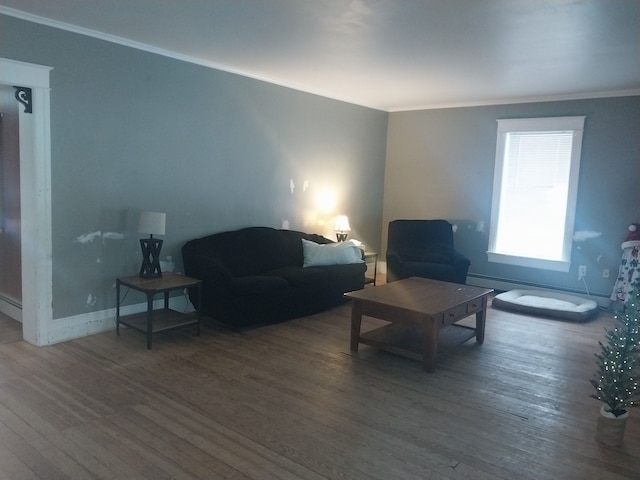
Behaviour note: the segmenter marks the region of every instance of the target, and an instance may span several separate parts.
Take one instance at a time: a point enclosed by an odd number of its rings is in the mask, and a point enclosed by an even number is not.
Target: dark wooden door
[[[14,87],[6,85],[0,85],[0,231],[0,296],[21,305],[22,301],[21,276],[21,221],[20,198],[20,166],[18,102],[14,98]]]

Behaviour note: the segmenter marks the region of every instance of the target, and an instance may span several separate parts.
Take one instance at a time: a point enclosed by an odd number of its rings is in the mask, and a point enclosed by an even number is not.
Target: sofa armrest
[[[395,251],[391,249],[387,249],[386,256],[387,265],[398,266],[402,264],[403,260],[399,254]]]
[[[470,264],[470,260],[464,255],[458,252],[456,252],[453,258],[453,265],[457,268],[469,268]]]
[[[228,287],[231,283],[233,277],[230,271],[219,261],[210,257],[197,255],[184,260],[185,272],[186,275],[202,280],[206,285],[214,285]]]
[[[404,261],[398,252],[391,249],[387,249],[386,256],[387,267],[387,271],[386,276],[387,282],[392,282],[400,279],[404,277],[403,273],[402,275]]]

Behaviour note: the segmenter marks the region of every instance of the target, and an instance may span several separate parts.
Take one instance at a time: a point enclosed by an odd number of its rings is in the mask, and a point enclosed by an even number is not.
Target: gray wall
[[[471,274],[480,276],[554,287],[583,293],[587,290],[582,282],[577,280],[577,265],[584,264],[588,266],[587,285],[591,293],[608,296],[611,292],[621,257],[621,245],[630,223],[640,220],[640,96],[585,100],[505,105],[390,113],[388,133],[382,241],[386,249],[386,230],[389,221],[396,218],[446,218],[457,225],[456,246],[471,259]],[[564,273],[489,263],[486,256],[490,216],[497,124],[496,119],[586,115],[575,226],[577,230],[591,230],[603,233],[597,238],[573,244],[571,272]],[[601,277],[605,267],[612,271],[609,280]]]
[[[54,318],[61,318],[115,307],[114,278],[137,273],[141,257],[136,223],[140,210],[167,212],[167,227],[162,256],[171,255],[181,270],[180,248],[187,239],[254,224],[280,228],[287,221],[289,228],[332,235],[331,218],[342,212],[351,218],[352,236],[379,250],[387,121],[389,114],[292,90],[5,16],[0,16],[0,57],[51,66],[51,132]],[[336,205],[330,212],[319,211],[314,197],[326,189],[335,193]]]
[[[351,234],[373,249],[384,253],[388,220],[395,218],[447,218],[458,224],[457,246],[472,259],[471,274],[583,291],[575,270],[580,262],[589,265],[588,284],[592,292],[609,295],[620,258],[620,245],[629,223],[640,220],[639,182],[640,178],[640,97],[634,97],[403,112],[389,114],[315,96],[0,15],[0,57],[51,66],[53,273],[54,318],[61,318],[115,307],[114,278],[138,272],[140,254],[136,227],[139,210],[166,211],[168,224],[162,256],[172,255],[181,270],[180,247],[189,238],[248,225],[282,226],[285,219],[292,229],[327,233],[332,215],[346,212],[354,230]],[[566,274],[487,263],[486,258],[497,118],[586,115],[576,229],[602,231],[601,237],[574,246],[572,271]],[[328,188],[336,194],[336,207],[330,212],[319,212],[314,196]],[[609,281],[601,278],[602,268],[612,269]]]

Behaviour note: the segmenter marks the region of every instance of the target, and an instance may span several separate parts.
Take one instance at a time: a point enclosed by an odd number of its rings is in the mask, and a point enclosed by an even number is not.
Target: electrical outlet
[[[586,277],[587,271],[587,266],[585,265],[579,265],[578,272],[578,280],[581,280]]]
[[[608,268],[604,268],[606,269],[603,269],[603,273],[602,274],[603,278],[609,278],[609,276],[610,272]]]

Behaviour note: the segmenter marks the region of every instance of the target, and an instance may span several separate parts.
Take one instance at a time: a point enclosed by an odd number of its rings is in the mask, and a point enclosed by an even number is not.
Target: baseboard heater
[[[592,292],[588,294],[584,291],[576,289],[561,288],[537,283],[520,281],[511,279],[506,279],[471,273],[467,274],[467,284],[469,285],[487,288],[491,288],[499,292],[517,289],[529,289],[544,290],[558,292],[562,292],[584,296],[589,298],[596,302],[600,308],[607,310],[611,310],[611,302],[608,294]]]
[[[22,323],[22,307],[20,303],[10,298],[0,295],[0,313],[4,314]]]

